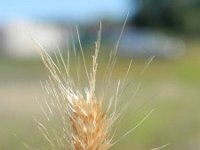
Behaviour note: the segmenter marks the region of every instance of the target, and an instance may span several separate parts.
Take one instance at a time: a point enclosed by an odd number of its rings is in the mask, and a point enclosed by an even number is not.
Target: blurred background
[[[118,62],[114,73],[114,77],[119,77],[125,69],[128,64],[130,59],[133,58],[133,74],[130,79],[131,82],[136,80],[142,83],[139,90],[134,98],[131,98],[129,108],[126,112],[123,123],[119,124],[118,131],[115,137],[119,137],[128,130],[133,127],[153,108],[155,109],[154,113],[141,125],[137,129],[111,148],[112,149],[130,149],[145,150],[171,143],[164,149],[175,150],[200,150],[200,113],[199,109],[200,103],[200,6],[200,0],[91,0],[73,0],[75,1],[61,0],[56,1],[52,0],[34,1],[17,0],[1,0],[0,3],[0,113],[0,150],[25,150],[23,143],[24,142],[37,147],[43,146],[43,138],[36,126],[34,119],[42,116],[39,106],[34,100],[34,96],[41,97],[44,95],[41,90],[39,81],[44,81],[47,77],[47,72],[40,59],[31,40],[30,35],[43,45],[47,51],[52,55],[58,46],[63,53],[74,45],[79,52],[75,26],[76,24],[80,31],[80,36],[85,54],[90,55],[93,51],[100,20],[103,27],[101,48],[102,60],[102,67],[104,67],[104,59],[115,45],[121,31],[122,26],[128,13],[128,20],[119,46],[118,55]],[[151,56],[155,56],[155,58],[143,74],[140,74]],[[132,88],[133,93],[137,88]]]

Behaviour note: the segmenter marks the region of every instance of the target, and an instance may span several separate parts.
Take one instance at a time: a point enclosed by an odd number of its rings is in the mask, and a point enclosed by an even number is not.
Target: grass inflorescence
[[[116,130],[113,126],[118,119],[124,107],[118,106],[118,102],[126,87],[127,79],[132,64],[131,60],[123,78],[117,81],[115,90],[110,91],[109,87],[111,83],[112,73],[116,63],[116,56],[118,47],[126,21],[125,22],[118,40],[114,48],[110,53],[107,67],[102,80],[103,87],[97,95],[97,83],[96,79],[98,66],[97,62],[100,49],[102,27],[100,23],[100,29],[97,36],[97,40],[95,43],[95,50],[92,59],[91,67],[88,69],[80,40],[78,28],[76,28],[78,40],[80,48],[80,58],[74,48],[75,65],[77,64],[75,76],[70,73],[70,63],[69,59],[72,57],[68,51],[67,56],[67,61],[66,63],[59,49],[53,59],[40,44],[36,43],[35,44],[42,60],[49,73],[49,78],[47,82],[41,86],[48,96],[44,100],[44,106],[38,99],[38,101],[46,119],[48,124],[55,117],[58,123],[59,129],[50,129],[43,123],[37,120],[38,127],[42,132],[46,142],[47,147],[43,147],[40,149],[65,150],[106,150],[123,138],[132,131],[146,119],[151,112],[137,125],[122,136],[117,141],[113,141]],[[80,85],[81,76],[85,75],[87,83],[83,81],[84,85]]]

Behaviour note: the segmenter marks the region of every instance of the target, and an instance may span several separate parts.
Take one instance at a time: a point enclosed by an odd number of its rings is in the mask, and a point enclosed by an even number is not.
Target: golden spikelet
[[[100,26],[100,30],[98,33],[97,40],[95,43],[95,52],[92,58],[92,66],[89,73],[88,71],[85,59],[80,40],[79,34],[77,28],[77,32],[82,58],[83,66],[88,82],[88,86],[84,86],[82,91],[75,83],[71,76],[69,67],[69,62],[66,64],[60,51],[55,56],[56,59],[54,61],[52,58],[39,43],[35,43],[42,60],[45,66],[48,70],[50,74],[49,79],[46,84],[42,84],[43,89],[45,90],[48,96],[45,100],[46,107],[44,106],[38,101],[43,112],[48,122],[52,121],[51,120],[52,116],[56,116],[56,119],[60,122],[60,126],[61,132],[59,133],[56,131],[52,134],[47,127],[38,121],[38,127],[43,134],[48,144],[47,149],[58,150],[107,150],[112,144],[112,135],[110,135],[111,130],[111,126],[112,126],[117,117],[117,112],[115,107],[113,112],[109,114],[111,107],[112,101],[117,100],[117,95],[119,95],[114,93],[115,97],[110,99],[110,105],[104,108],[105,104],[105,98],[103,95],[99,96],[96,96],[96,74],[98,65],[97,63],[97,59],[100,47],[101,31],[101,23]],[[113,66],[113,58],[109,58],[112,60],[109,65]],[[116,53],[117,52],[113,52],[111,57],[115,57]],[[68,53],[68,59],[70,58]],[[114,106],[116,107],[116,101]],[[34,43],[36,41],[33,39]],[[117,89],[119,88],[117,85]]]
[[[47,142],[47,146],[42,148],[46,150],[106,150],[116,143],[112,142],[114,134],[112,127],[114,123],[118,118],[122,108],[118,106],[118,100],[126,86],[126,79],[130,69],[132,61],[128,67],[126,74],[123,79],[118,81],[115,89],[110,96],[105,96],[109,89],[110,80],[112,75],[112,71],[116,62],[116,55],[119,43],[126,22],[125,20],[121,33],[114,49],[110,54],[106,72],[103,81],[104,85],[100,95],[96,95],[96,76],[98,64],[97,65],[97,60],[100,47],[101,31],[101,24],[95,44],[95,52],[92,58],[92,66],[89,72],[87,67],[79,36],[78,29],[77,30],[78,39],[80,47],[83,66],[85,75],[89,84],[82,86],[75,84],[80,81],[81,73],[77,71],[77,81],[75,81],[74,76],[71,75],[70,70],[69,59],[70,57],[68,52],[67,58],[68,62],[65,62],[62,55],[58,49],[58,54],[55,54],[55,60],[49,55],[41,45],[33,40],[44,64],[49,72],[49,79],[46,84],[42,84],[43,89],[47,92],[47,97],[44,101],[45,106],[38,101],[46,119],[48,124],[57,120],[59,128],[52,131],[45,125],[37,120],[38,126]],[[134,127],[117,140],[119,140],[135,129]],[[76,51],[74,50],[75,61],[80,63],[76,55]],[[149,114],[138,124],[139,126]]]
[[[101,104],[94,99],[92,99],[91,102],[87,102],[84,100],[79,100],[75,102],[74,103],[72,107],[73,107],[74,111],[70,115],[70,119],[72,127],[72,141],[73,149],[76,150],[105,150],[109,148],[110,144],[107,138],[108,138],[108,132],[111,121],[107,118],[106,117],[102,109],[102,108]]]

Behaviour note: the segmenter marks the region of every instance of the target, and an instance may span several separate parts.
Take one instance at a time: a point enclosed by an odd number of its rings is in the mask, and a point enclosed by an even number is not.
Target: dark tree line
[[[140,27],[145,27],[158,28],[176,31],[181,32],[200,33],[200,0],[137,0],[137,2],[139,6],[139,10],[137,14],[131,19],[130,24]]]

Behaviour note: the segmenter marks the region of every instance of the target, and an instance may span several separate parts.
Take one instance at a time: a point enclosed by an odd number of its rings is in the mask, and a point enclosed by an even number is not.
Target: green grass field
[[[149,118],[133,132],[113,146],[112,150],[126,150],[130,149],[135,150],[148,150],[152,148],[161,146],[170,143],[170,145],[164,149],[173,150],[200,150],[200,95],[200,46],[199,42],[190,42],[186,43],[187,50],[185,55],[183,58],[175,60],[163,60],[156,58],[142,75],[137,76],[142,70],[146,60],[138,59],[134,59],[133,72],[133,77],[129,79],[132,81],[137,79],[137,82],[141,82],[141,86],[135,97],[129,100],[129,108],[125,113],[122,121],[119,125],[116,135],[116,139],[128,130],[136,125],[151,109],[156,109]],[[47,73],[40,60],[9,60],[1,58],[0,61],[0,150],[23,150],[27,149],[23,146],[23,142],[36,146],[44,143],[41,133],[38,130],[33,118],[41,118],[43,117],[39,107],[34,101],[34,96],[41,97],[43,94],[41,90],[39,81],[47,79]],[[128,66],[128,61],[120,58],[117,66],[117,70],[114,75],[116,77],[121,76],[120,72],[124,70],[124,66]],[[135,88],[131,89],[134,93]]]

